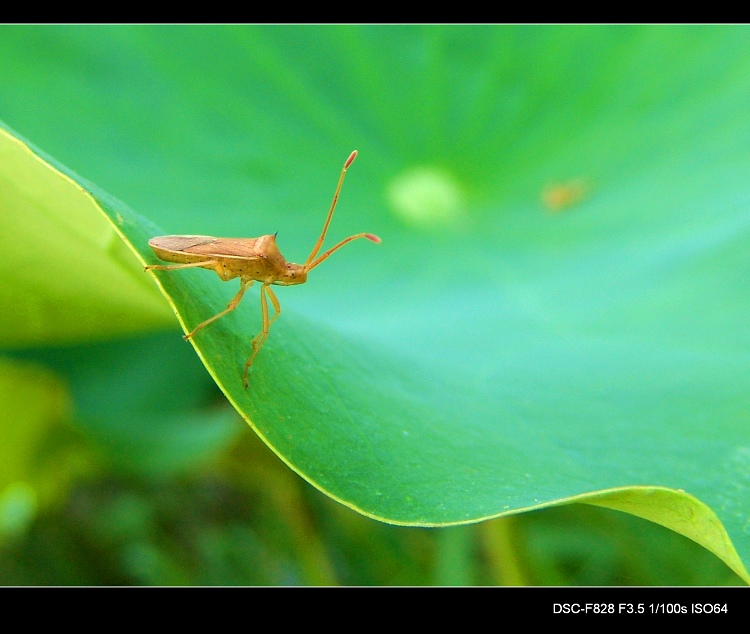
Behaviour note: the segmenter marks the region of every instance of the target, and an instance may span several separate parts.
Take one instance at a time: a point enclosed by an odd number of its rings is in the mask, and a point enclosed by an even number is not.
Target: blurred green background
[[[695,495],[718,515],[746,566],[750,547],[748,512],[748,242],[750,223],[750,63],[746,27],[134,26],[0,26],[0,119],[90,192],[145,261],[153,261],[143,238],[159,232],[253,237],[279,230],[279,244],[289,260],[303,261],[321,227],[342,162],[353,148],[361,152],[347,179],[328,243],[359,231],[378,233],[384,244],[346,246],[300,287],[278,293],[284,311],[254,369],[253,390],[246,394],[236,380],[258,322],[257,295],[197,344],[211,373],[183,340],[167,303],[118,237],[104,234],[83,251],[54,205],[37,225],[19,212],[18,173],[3,172],[2,295],[0,378],[0,584],[718,585],[743,583],[718,557],[682,535],[634,516],[583,504],[528,510],[619,487],[663,486]],[[193,325],[221,309],[237,289],[205,272],[159,277],[182,319]],[[471,522],[510,511],[527,512],[467,525],[438,528],[389,525],[366,516],[413,524]],[[246,425],[232,401],[275,453]]]

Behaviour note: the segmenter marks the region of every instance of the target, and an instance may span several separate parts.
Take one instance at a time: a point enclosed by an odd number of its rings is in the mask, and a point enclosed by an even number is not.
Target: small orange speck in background
[[[551,212],[556,213],[571,207],[579,203],[587,197],[591,188],[585,180],[580,178],[561,183],[551,183],[544,188],[542,194],[542,201],[545,207]]]

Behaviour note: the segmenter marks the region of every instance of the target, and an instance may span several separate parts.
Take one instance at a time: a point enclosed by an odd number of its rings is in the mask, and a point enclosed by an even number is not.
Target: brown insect
[[[224,310],[196,326],[184,339],[190,339],[202,328],[237,308],[246,290],[256,281],[263,282],[260,291],[262,322],[262,330],[251,342],[252,352],[245,366],[243,377],[244,387],[248,389],[248,373],[252,363],[268,336],[270,327],[281,312],[280,304],[270,285],[294,285],[306,282],[308,273],[344,245],[359,238],[366,238],[376,243],[381,242],[377,236],[367,233],[361,233],[348,237],[318,257],[327,232],[347,170],[358,155],[354,150],[345,162],[322,233],[305,263],[301,265],[286,261],[276,245],[276,234],[261,236],[257,238],[221,238],[193,235],[175,235],[154,237],[148,243],[160,260],[178,263],[174,265],[148,265],[145,270],[173,270],[196,267],[214,270],[224,282],[239,277],[240,289]],[[271,300],[276,314],[269,320],[267,297]]]

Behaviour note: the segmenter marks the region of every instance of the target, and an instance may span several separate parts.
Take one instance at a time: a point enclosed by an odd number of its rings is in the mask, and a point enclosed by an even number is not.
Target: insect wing
[[[178,252],[185,251],[193,247],[204,244],[210,244],[217,239],[210,236],[186,235],[169,235],[155,237],[149,240],[149,245],[155,250]]]
[[[231,238],[218,238],[210,236],[188,235],[171,235],[152,238],[148,243],[156,252],[184,253],[209,257],[234,257],[246,259],[252,259],[260,257],[257,252],[257,244],[259,239],[253,238],[249,239]]]
[[[212,238],[211,241],[193,243],[185,246],[182,250],[189,253],[215,257],[235,257],[245,259],[252,259],[260,257],[257,247],[260,238]]]

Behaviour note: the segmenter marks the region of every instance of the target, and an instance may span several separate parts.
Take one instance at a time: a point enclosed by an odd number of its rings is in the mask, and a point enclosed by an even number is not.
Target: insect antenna
[[[360,238],[366,238],[376,243],[380,243],[381,241],[379,237],[369,233],[361,233],[349,237],[343,240],[320,256],[310,264],[305,264],[305,270],[308,271],[315,267],[330,256],[335,251],[347,243]]]
[[[333,215],[344,180],[347,169],[353,162],[358,154],[356,150],[351,153],[343,167],[328,215],[321,234],[311,253],[304,264],[305,271],[309,271],[326,259],[335,251],[350,241],[363,237],[377,243],[382,242],[377,236],[367,233],[362,233],[351,236],[343,240],[316,259],[324,241],[329,225]]]

